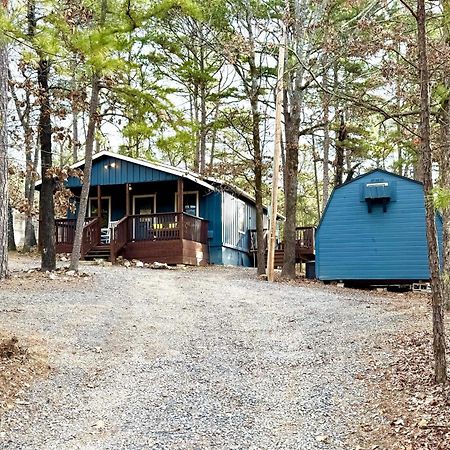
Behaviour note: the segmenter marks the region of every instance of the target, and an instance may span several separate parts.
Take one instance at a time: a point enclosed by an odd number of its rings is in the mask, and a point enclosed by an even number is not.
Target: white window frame
[[[243,200],[237,199],[237,223],[238,233],[241,234],[245,234],[246,232],[246,204]],[[240,226],[240,214],[241,208],[242,206],[243,222],[243,228],[241,231]]]
[[[196,217],[200,217],[199,214],[199,192],[198,190],[196,191],[184,191],[183,193],[183,197],[184,195],[195,194],[196,196],[196,213],[197,211]],[[177,212],[177,206],[178,192],[175,192],[175,203],[174,212]],[[183,211],[181,212],[184,212],[184,197],[183,200]]]
[[[109,204],[108,211],[108,228],[109,228],[111,221],[111,216],[112,212],[111,205],[111,196],[101,196],[101,200],[107,199]],[[98,201],[98,197],[89,197],[88,208],[88,216],[91,217],[92,215],[92,204],[91,202],[95,200],[97,203]]]
[[[132,209],[133,215],[136,215],[136,210],[135,199],[138,198],[153,198],[153,214],[157,213],[156,212],[156,194],[138,194],[140,195],[135,195],[131,196],[133,197],[132,204],[133,202]]]

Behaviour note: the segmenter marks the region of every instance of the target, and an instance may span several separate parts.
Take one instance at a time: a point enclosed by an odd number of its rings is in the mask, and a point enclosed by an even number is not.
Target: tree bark
[[[324,135],[323,144],[323,174],[322,207],[322,211],[326,206],[328,201],[329,195],[329,186],[330,182],[329,177],[329,153],[331,140],[330,139],[329,114],[330,110],[330,96],[327,91],[328,89],[328,75],[326,69],[323,76],[323,80],[324,88],[326,89],[322,95],[323,99],[323,112],[324,126],[323,131]]]
[[[344,112],[340,110],[339,114],[340,122],[336,144],[336,148],[335,171],[335,178],[334,183],[336,187],[340,186],[343,182],[344,166],[345,148],[343,143],[347,137],[347,130],[345,120]]]
[[[295,97],[301,93],[296,93],[294,98],[291,98],[291,110],[289,111],[285,100],[285,110],[284,114],[285,120],[285,169],[284,173],[285,183],[285,215],[286,219],[284,225],[284,256],[282,272],[282,277],[292,279],[296,276],[295,270],[296,252],[296,226],[298,186],[298,166],[299,162],[298,151],[300,116],[299,105],[299,100]]]
[[[89,118],[86,138],[85,159],[82,190],[80,196],[80,201],[77,219],[73,248],[71,256],[70,269],[78,271],[81,254],[82,239],[88,201],[90,186],[93,152],[94,148],[95,136],[98,120],[99,96],[101,86],[99,73],[94,72],[91,83],[91,96],[89,110]],[[104,26],[107,8],[107,0],[102,0],[101,5],[101,14],[99,24]],[[98,198],[99,206],[101,202]],[[101,214],[99,207],[99,215]]]
[[[51,113],[49,83],[49,77],[50,63],[46,58],[40,58],[38,65],[38,80],[40,91],[39,137],[41,152],[41,171],[42,183],[40,193],[40,216],[41,255],[41,269],[45,271],[52,271],[56,269],[55,232],[54,199],[54,181],[52,177],[48,175],[48,170],[53,166],[52,155],[52,134]]]
[[[8,59],[6,43],[0,41],[0,280],[8,275],[8,184],[8,171],[7,150],[8,146],[7,137],[7,118],[8,96]],[[6,8],[5,1],[2,6]]]
[[[440,185],[446,192],[450,192],[450,95],[448,94],[442,103],[438,117],[440,128],[440,136],[441,144],[440,161],[439,165],[440,169]],[[444,206],[442,211],[443,223],[443,232],[442,277],[443,301],[447,311],[450,311],[450,204]],[[443,21],[442,25],[445,44],[448,50],[450,47],[450,29],[449,25],[450,11],[450,0],[442,0],[441,3],[443,10]],[[450,74],[448,70],[444,73],[442,82],[447,89],[447,93],[450,86]]]
[[[302,83],[304,71],[303,65],[297,63],[289,68],[291,62],[288,57],[286,67],[284,106],[285,148],[284,182],[285,190],[285,208],[284,241],[284,257],[282,271],[282,277],[292,279],[296,276],[295,264],[296,260],[296,237],[297,215],[298,185],[300,128],[303,99],[303,92]],[[295,2],[291,12],[291,20],[287,25],[287,32],[288,46],[293,47],[300,58],[304,53],[303,44],[304,7],[303,3]]]
[[[418,59],[420,86],[420,159],[425,199],[426,221],[426,230],[428,246],[428,256],[430,269],[432,293],[433,339],[433,348],[435,364],[435,382],[440,383],[447,383],[445,333],[444,328],[443,305],[442,288],[441,284],[435,210],[432,198],[433,183],[432,176],[432,162],[430,120],[430,79],[428,63],[426,28],[426,21],[425,0],[417,0],[417,8],[416,17],[418,29],[417,39],[418,47]]]
[[[99,101],[100,83],[99,75],[94,74],[92,80],[92,88],[89,113],[89,117],[85,153],[85,161],[83,175],[83,183],[80,198],[73,248],[71,256],[70,269],[78,271],[81,254],[82,238],[87,209],[90,186],[93,152],[95,137],[95,133],[98,117],[97,117]]]
[[[16,251],[17,249],[15,241],[14,230],[13,209],[10,204],[8,207],[8,250],[11,251]]]

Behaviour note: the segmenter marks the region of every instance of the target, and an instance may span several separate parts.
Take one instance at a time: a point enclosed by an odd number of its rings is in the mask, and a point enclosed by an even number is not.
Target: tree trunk
[[[41,269],[45,271],[52,271],[56,269],[55,232],[54,201],[54,181],[52,177],[48,176],[47,172],[52,166],[52,135],[51,114],[49,84],[49,74],[50,64],[48,60],[41,58],[38,65],[38,80],[40,91],[39,139],[41,150],[41,171],[42,183],[40,193],[40,225],[41,247],[42,254],[41,261]]]
[[[8,272],[8,171],[7,150],[8,146],[7,139],[7,117],[8,95],[8,58],[6,45],[0,41],[0,279],[6,277]],[[3,6],[6,7],[5,1]]]
[[[340,110],[339,114],[340,118],[340,124],[336,144],[335,174],[335,178],[334,183],[336,188],[343,183],[344,165],[345,148],[343,143],[347,137],[347,130],[345,122],[344,112]]]
[[[441,148],[439,168],[440,166],[440,182],[441,186],[445,191],[450,192],[450,95],[448,94],[442,103],[438,118],[440,127]],[[443,232],[442,277],[443,301],[447,311],[450,311],[450,204],[444,206],[442,213],[443,221]],[[450,16],[450,0],[444,0],[441,2],[443,10],[443,33],[445,42],[447,49],[450,48],[450,29],[448,19]],[[450,73],[446,70],[442,82],[447,87],[447,93],[450,86]]]
[[[432,199],[433,182],[432,177],[432,158],[430,138],[430,83],[428,63],[426,29],[426,21],[425,0],[417,0],[417,8],[416,17],[418,28],[417,42],[418,46],[418,60],[420,84],[420,158],[425,198],[426,220],[426,230],[428,246],[428,256],[430,269],[432,293],[433,339],[433,347],[435,363],[435,380],[438,384],[447,382],[446,361],[446,350],[444,324],[442,289],[440,275],[438,244],[434,205]]]
[[[298,181],[298,165],[299,161],[298,152],[299,131],[300,117],[297,113],[298,104],[291,104],[291,112],[287,111],[287,102],[285,102],[285,169],[284,173],[285,183],[285,215],[286,219],[284,225],[284,256],[282,272],[282,277],[294,279],[296,275],[295,271],[296,251],[296,238]]]
[[[327,91],[328,87],[328,80],[327,71],[325,71],[323,77],[323,82],[325,90],[323,94],[323,114],[324,126],[323,131],[324,135],[323,144],[323,176],[322,209],[326,207],[328,201],[329,195],[329,153],[331,140],[330,139],[329,114],[330,106],[330,96]]]
[[[79,157],[78,154],[79,143],[78,122],[78,112],[74,106],[71,107],[73,108],[72,115],[72,121],[73,119],[72,128],[72,156],[73,164],[77,162]]]
[[[85,161],[83,177],[83,183],[80,197],[80,201],[77,219],[73,248],[71,258],[70,269],[78,271],[81,254],[82,239],[88,201],[90,186],[93,150],[95,138],[95,132],[98,118],[97,117],[99,103],[100,81],[98,74],[94,74],[92,80],[92,86],[89,113],[89,117],[85,153]]]
[[[251,99],[252,121],[252,139],[254,155],[255,196],[256,214],[257,246],[257,274],[261,275],[265,274],[266,244],[264,233],[264,221],[263,198],[263,185],[262,181],[263,171],[263,163],[260,134],[260,115],[258,107],[258,100],[256,96],[255,98]]]
[[[296,239],[299,161],[299,146],[301,114],[303,99],[303,90],[302,85],[304,69],[302,65],[297,63],[290,67],[291,60],[287,58],[286,68],[284,106],[285,148],[284,184],[285,188],[285,208],[284,241],[284,256],[282,274],[285,278],[294,279],[296,275],[295,265],[296,261]],[[303,44],[304,9],[305,5],[297,1],[292,7],[292,20],[286,24],[287,30],[288,47],[293,47],[300,58],[304,53]]]
[[[17,249],[15,241],[14,230],[13,209],[10,204],[8,207],[8,250],[11,251],[16,251]]]

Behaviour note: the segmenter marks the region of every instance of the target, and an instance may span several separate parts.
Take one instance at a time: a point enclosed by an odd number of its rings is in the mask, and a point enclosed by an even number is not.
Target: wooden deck
[[[204,265],[208,264],[209,258],[207,241],[208,237],[208,222],[200,218],[184,213],[158,213],[160,214],[137,215],[124,216],[111,230],[111,240],[109,244],[101,246],[100,237],[101,231],[99,218],[87,220],[83,233],[82,258],[88,259],[100,254],[107,254],[112,262],[116,261],[119,256],[129,259],[136,259],[146,262],[160,262],[171,264]],[[75,231],[75,220],[70,219],[56,220],[56,252],[61,253],[71,253]]]
[[[300,263],[315,260],[315,227],[296,227],[296,247],[295,251],[296,255],[296,263]],[[276,247],[274,263],[276,268],[280,268],[283,266],[284,256],[284,242],[279,242]],[[251,230],[251,250],[255,255],[257,251],[256,238],[256,230]],[[265,230],[265,246],[267,250],[267,229]],[[267,262],[267,251],[266,252],[266,264]]]

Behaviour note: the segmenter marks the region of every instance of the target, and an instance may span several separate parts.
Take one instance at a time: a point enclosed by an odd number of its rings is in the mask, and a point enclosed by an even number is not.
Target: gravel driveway
[[[319,286],[272,284],[256,280],[253,270],[217,267],[181,270],[156,270],[89,266],[82,269],[92,273],[94,277],[71,284],[51,280],[46,288],[37,286],[29,291],[0,292],[2,326],[21,335],[31,334],[45,340],[52,370],[47,379],[39,381],[24,393],[22,404],[3,416],[0,425],[0,449],[181,449],[333,449],[349,449],[346,439],[370,411],[365,405],[368,393],[358,374],[367,368],[361,350],[376,347],[378,337],[395,329],[403,319],[403,313],[384,309],[382,302],[357,291],[352,295],[345,291],[341,294]]]

